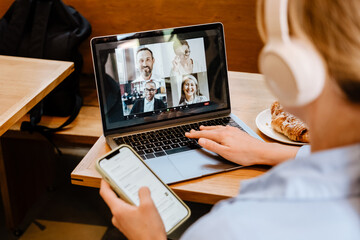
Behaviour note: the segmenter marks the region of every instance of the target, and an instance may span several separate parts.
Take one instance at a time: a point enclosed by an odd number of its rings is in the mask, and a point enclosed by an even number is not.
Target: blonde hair
[[[196,87],[195,96],[202,96],[201,92],[200,94],[200,90],[199,88],[197,79],[192,75],[188,74],[190,75],[187,75],[183,76],[181,87],[181,96],[179,101],[179,105],[183,104],[184,103],[186,99],[185,94],[183,89],[184,87],[184,83],[185,85],[186,80],[191,80],[195,83]]]
[[[360,16],[359,12],[360,6],[360,1],[356,0],[289,0],[289,23],[290,35],[305,35],[312,43],[319,52],[326,63],[329,76],[335,80],[346,95],[350,101],[360,103]],[[265,28],[264,15],[264,0],[258,0],[257,5],[257,24],[260,36],[265,43],[267,39]]]

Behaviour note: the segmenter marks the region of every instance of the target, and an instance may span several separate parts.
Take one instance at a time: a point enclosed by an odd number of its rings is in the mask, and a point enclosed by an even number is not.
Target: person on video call
[[[179,41],[174,41],[173,46],[175,56],[172,62],[172,67],[170,75],[172,76],[177,75],[183,75],[190,74],[196,72],[194,71],[199,72],[200,67],[199,67],[197,62],[191,58],[190,57],[190,47],[187,41],[185,40],[177,40]]]
[[[181,96],[180,98],[179,105],[184,105],[198,103],[203,102],[208,100],[206,97],[201,94],[198,86],[198,82],[196,78],[192,75],[187,75],[183,77],[183,78],[181,86]]]
[[[155,61],[155,59],[153,55],[153,52],[148,48],[144,47],[137,49],[136,60],[136,64],[140,74],[138,78],[136,78],[134,82],[144,82],[152,79],[153,80],[158,80],[161,78],[160,77],[153,73],[153,69]]]
[[[133,114],[147,112],[158,110],[166,108],[166,107],[163,101],[159,99],[155,98],[155,96],[157,92],[156,84],[154,81],[150,80],[145,83],[144,93],[145,97],[140,99],[137,99],[134,104],[131,110],[130,114]]]
[[[199,144],[205,148],[215,152],[229,160],[245,166],[256,164],[278,165],[265,174],[253,179],[242,181],[239,195],[234,198],[220,202],[207,214],[190,227],[183,235],[182,239],[322,239],[330,240],[341,239],[360,239],[360,87],[360,15],[356,9],[360,9],[360,0],[334,0],[330,1],[316,0],[289,0],[288,5],[286,0],[278,0],[286,5],[281,8],[269,0],[258,0],[257,10],[258,28],[264,42],[268,42],[269,34],[266,29],[265,6],[277,7],[273,13],[283,13],[280,19],[291,28],[286,35],[312,49],[303,53],[313,61],[318,56],[322,65],[317,69],[311,69],[310,74],[322,69],[325,73],[323,78],[306,78],[314,83],[301,91],[310,91],[321,79],[325,79],[324,84],[312,101],[286,109],[306,121],[310,129],[310,144],[300,148],[257,140],[246,133],[233,127],[207,126],[186,134],[189,138],[198,138]],[[100,193],[112,211],[113,215],[112,223],[130,239],[166,239],[164,227],[152,200],[149,189],[144,187],[139,190],[140,203],[138,207],[127,204],[114,193],[106,182],[102,180]],[[277,89],[279,95],[287,87]],[[297,69],[301,65],[295,64],[293,68]],[[289,102],[284,100],[282,104],[286,106]],[[277,66],[282,62],[272,62]]]

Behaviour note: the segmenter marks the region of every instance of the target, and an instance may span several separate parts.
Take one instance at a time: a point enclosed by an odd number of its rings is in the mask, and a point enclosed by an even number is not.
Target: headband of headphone
[[[305,105],[316,99],[322,91],[326,76],[324,64],[320,56],[313,46],[309,42],[304,39],[290,37],[288,23],[288,0],[265,0],[265,23],[268,39],[259,56],[259,66],[260,72],[264,74],[268,86],[273,93],[284,106],[300,106]]]

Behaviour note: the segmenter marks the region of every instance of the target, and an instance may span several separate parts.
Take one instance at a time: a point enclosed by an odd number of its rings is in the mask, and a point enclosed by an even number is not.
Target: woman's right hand
[[[184,135],[187,137],[199,139],[198,143],[203,147],[220,155],[226,159],[235,163],[246,166],[257,164],[275,165],[288,159],[295,157],[299,148],[291,146],[264,142],[251,136],[245,132],[237,128],[229,126],[201,126],[199,131],[192,130]]]

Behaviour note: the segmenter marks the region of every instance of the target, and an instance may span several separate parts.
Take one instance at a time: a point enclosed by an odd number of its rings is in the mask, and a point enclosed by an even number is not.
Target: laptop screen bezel
[[[91,46],[92,56],[96,85],[98,92],[98,98],[102,122],[103,130],[105,136],[111,135],[117,133],[128,132],[134,130],[150,128],[157,125],[171,124],[179,121],[179,119],[186,121],[198,118],[227,114],[231,113],[230,97],[228,79],[228,74],[225,43],[224,31],[222,23],[212,23],[206,24],[189,26],[149,31],[139,32],[106,36],[96,37],[92,38],[90,42]],[[163,36],[165,32],[171,32],[171,34],[181,34],[202,31],[206,31],[208,30],[216,30],[219,34],[220,40],[219,55],[222,62],[221,73],[226,88],[227,96],[225,108],[217,109],[210,112],[200,113],[194,114],[190,116],[184,116],[152,122],[140,124],[141,126],[137,125],[108,129],[106,125],[106,118],[103,99],[100,95],[102,83],[100,83],[101,79],[100,72],[102,71],[97,61],[98,57],[96,49],[97,44],[109,43],[143,38],[158,37]]]

